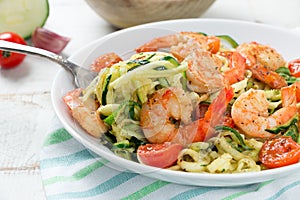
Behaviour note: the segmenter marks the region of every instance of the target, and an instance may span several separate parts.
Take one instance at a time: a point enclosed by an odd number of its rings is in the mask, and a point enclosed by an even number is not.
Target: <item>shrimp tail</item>
[[[277,89],[287,86],[287,83],[283,77],[281,76],[276,72],[271,70],[267,67],[261,64],[257,64],[250,68],[251,72],[252,72],[254,77],[260,81],[264,82],[272,88]]]
[[[197,142],[206,140],[212,137],[213,137],[215,132],[214,127],[223,123],[224,117],[227,107],[229,103],[232,99],[234,95],[234,93],[232,87],[228,86],[227,86],[221,90],[219,94],[213,101],[208,108],[204,116],[204,118],[199,119],[196,121],[197,125],[197,132],[194,138],[193,142]]]
[[[229,52],[222,52],[221,55],[227,57],[227,58],[229,61],[229,63],[230,69],[224,72],[223,74],[225,78],[229,83],[230,85],[240,81],[244,79],[245,76],[244,76],[246,68],[246,60],[240,53],[236,52],[231,52],[227,51]]]
[[[63,98],[63,100],[68,107],[72,116],[81,126],[86,132],[93,136],[97,138],[100,138],[108,129],[108,128],[104,122],[100,119],[100,117],[93,108],[95,108],[95,106],[92,101],[92,105],[85,105],[83,101],[79,98],[83,90],[82,88],[78,88],[76,89],[71,91],[66,94]]]

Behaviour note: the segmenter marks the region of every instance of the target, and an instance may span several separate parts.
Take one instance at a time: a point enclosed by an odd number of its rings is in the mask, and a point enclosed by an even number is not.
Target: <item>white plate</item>
[[[73,61],[84,66],[89,66],[96,57],[104,53],[115,52],[119,54],[123,54],[134,49],[134,48],[155,37],[168,34],[174,31],[194,31],[203,32],[213,35],[219,35],[226,34],[231,36],[236,39],[239,43],[244,42],[256,41],[264,44],[268,44],[275,48],[288,60],[293,58],[300,57],[299,50],[300,39],[299,35],[290,31],[274,27],[258,24],[239,21],[205,19],[186,19],[182,20],[175,20],[148,24],[122,30],[108,35],[86,46],[69,58]],[[235,186],[261,182],[289,175],[300,170],[300,164],[296,164],[289,166],[275,169],[252,173],[228,174],[214,174],[192,173],[180,172],[156,168],[144,165],[121,158],[115,155],[108,149],[99,143],[99,141],[85,133],[80,127],[70,116],[67,108],[62,100],[63,95],[67,92],[73,89],[72,78],[66,71],[60,70],[54,81],[52,89],[52,99],[55,111],[63,125],[70,134],[89,149],[108,160],[116,166],[125,169],[151,177],[171,182],[182,184],[202,186]],[[150,29],[151,27],[161,28],[165,30]]]

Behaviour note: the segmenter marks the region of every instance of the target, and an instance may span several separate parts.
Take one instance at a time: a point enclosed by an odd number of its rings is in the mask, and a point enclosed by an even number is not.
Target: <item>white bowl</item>
[[[236,39],[239,43],[253,41],[271,45],[275,48],[288,60],[299,56],[299,52],[300,36],[291,31],[264,25],[238,21],[221,20],[199,19],[187,19],[185,20],[178,20],[147,24],[115,32],[95,41],[83,48],[73,55],[70,59],[75,62],[82,65],[89,66],[96,57],[104,53],[113,51],[121,55],[132,50],[152,38],[170,33],[174,31],[195,31],[218,35],[225,34],[229,35]],[[62,96],[74,88],[70,74],[64,70],[60,70],[54,81],[52,89],[52,100],[56,114],[68,132],[89,149],[118,166],[125,169],[151,177],[171,182],[182,184],[202,186],[235,186],[261,182],[290,175],[300,171],[300,163],[284,167],[257,172],[253,172],[232,174],[215,174],[193,173],[180,172],[157,168],[143,165],[136,162],[127,160],[117,156],[104,146],[100,144],[98,140],[90,136],[84,131],[80,127],[71,117],[66,106],[62,100]],[[164,28],[162,29],[151,29],[151,27],[156,28]],[[284,37],[284,42],[281,41]]]

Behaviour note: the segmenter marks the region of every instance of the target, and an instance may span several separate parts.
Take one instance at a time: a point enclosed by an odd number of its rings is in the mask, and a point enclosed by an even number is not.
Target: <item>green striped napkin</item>
[[[197,199],[221,199],[225,200],[238,199],[266,199],[270,200],[279,199],[299,199],[300,193],[300,173],[283,179],[273,180],[261,183],[238,187],[201,187],[181,185],[150,178],[134,173],[126,171],[118,170],[114,167],[109,167],[111,163],[88,150],[76,140],[63,128],[59,128],[49,134],[46,139],[41,152],[41,173],[45,190],[48,200],[65,199],[109,200],[118,199],[130,200],[141,199],[172,199],[176,200]]]

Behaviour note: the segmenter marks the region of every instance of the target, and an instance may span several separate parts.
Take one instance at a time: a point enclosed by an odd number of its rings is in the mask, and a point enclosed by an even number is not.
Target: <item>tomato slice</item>
[[[3,68],[7,69],[15,67],[19,65],[24,59],[26,55],[25,54],[15,53],[16,52],[2,51],[0,49],[0,66]],[[24,39],[19,35],[15,33],[11,32],[4,32],[0,34],[0,40],[3,40],[15,43],[26,45],[26,43]]]
[[[300,59],[295,59],[289,62],[288,63],[288,68],[290,71],[291,75],[296,77],[299,78],[300,76]]]
[[[293,164],[299,162],[300,156],[300,145],[294,141],[291,137],[286,136],[283,136],[275,138],[265,141],[260,151],[259,155],[259,159],[262,163],[262,164],[268,168],[276,168]]]
[[[173,143],[169,142],[166,142],[162,144],[148,144],[139,146],[137,150],[137,156],[139,161],[144,164],[156,167],[163,168],[169,167],[176,163],[178,155],[183,148],[184,147],[180,144]]]

